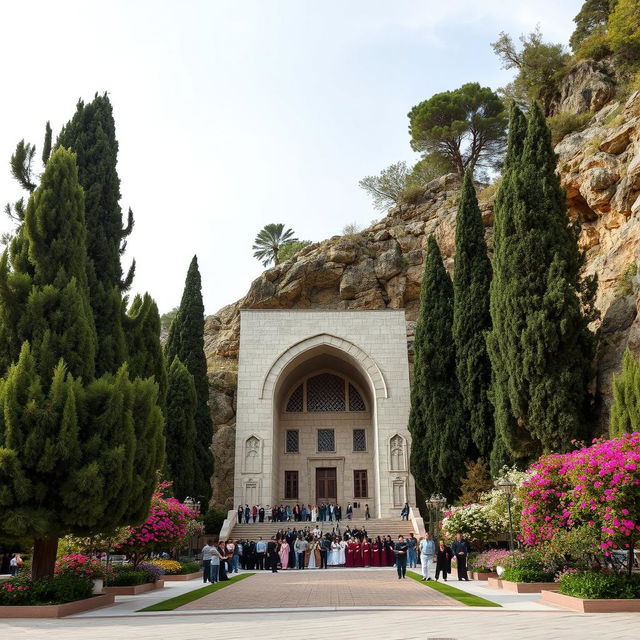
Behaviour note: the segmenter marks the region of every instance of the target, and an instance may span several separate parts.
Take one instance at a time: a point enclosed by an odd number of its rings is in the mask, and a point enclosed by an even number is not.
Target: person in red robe
[[[363,567],[371,567],[371,544],[369,539],[365,538],[362,543],[362,547]]]
[[[347,544],[346,553],[346,559],[345,566],[350,568],[354,567],[354,558],[355,542],[351,538]]]
[[[362,556],[361,541],[357,538],[354,550],[354,567],[363,567],[362,560]]]
[[[385,542],[387,566],[394,566],[395,562],[395,549],[394,544],[391,538],[391,536],[387,536]]]
[[[377,567],[381,566],[380,561],[381,563],[381,555],[380,550],[379,537],[373,541],[372,546],[372,566]]]

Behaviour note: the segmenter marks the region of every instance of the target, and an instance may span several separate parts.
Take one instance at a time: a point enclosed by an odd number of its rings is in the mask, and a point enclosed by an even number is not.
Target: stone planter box
[[[105,586],[102,591],[107,594],[118,595],[122,596],[125,595],[136,595],[154,590],[159,589],[164,587],[164,580],[157,580],[159,581],[130,586]]]
[[[113,604],[115,599],[114,595],[107,594],[104,594],[77,601],[56,605],[22,606],[0,606],[0,618],[59,618],[102,607]]]
[[[200,571],[199,572],[189,573],[191,574],[168,575],[164,575],[163,578],[164,581],[187,581],[198,578],[202,578],[204,572]]]
[[[602,613],[625,612],[640,612],[640,599],[584,599],[572,596],[562,594],[557,591],[551,591],[543,590],[542,593],[541,603],[560,606],[575,611],[586,613]]]
[[[498,578],[498,574],[495,572],[477,572],[473,571],[469,572],[473,580],[486,581],[490,578]]]
[[[492,588],[504,590],[513,593],[524,593],[528,594],[535,593],[539,593],[543,590],[556,590],[560,587],[558,583],[550,582],[526,583],[517,583],[490,577],[488,580],[488,586]]]

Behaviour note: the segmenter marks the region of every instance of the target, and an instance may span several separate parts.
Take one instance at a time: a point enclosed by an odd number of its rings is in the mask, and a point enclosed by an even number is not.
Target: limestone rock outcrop
[[[439,243],[447,268],[452,271],[459,181],[452,173],[428,184],[418,204],[393,207],[385,218],[356,235],[336,236],[305,248],[292,259],[265,271],[251,286],[246,296],[206,319],[205,346],[210,370],[215,427],[214,446],[217,467],[214,482],[214,506],[227,509],[232,506],[235,418],[232,414],[239,341],[239,313],[241,308],[287,309],[296,308],[356,309],[405,308],[407,321],[407,345],[411,356],[427,237],[433,233]],[[640,251],[640,91],[621,104],[611,102],[598,111],[585,129],[567,136],[556,148],[559,172],[572,219],[580,223],[579,243],[585,252],[585,274],[597,273],[599,282],[596,304],[602,315],[595,328],[601,333],[595,370],[600,430],[606,430],[612,375],[619,367],[622,354],[627,345],[640,357],[640,279],[636,274]],[[581,108],[598,109],[611,94],[583,91],[576,71],[573,89],[561,103],[563,108],[578,109],[576,100],[583,100]],[[488,242],[490,247],[494,190],[478,191]]]

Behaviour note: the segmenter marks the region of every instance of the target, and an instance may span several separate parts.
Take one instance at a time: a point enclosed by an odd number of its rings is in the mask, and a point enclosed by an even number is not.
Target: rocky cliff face
[[[215,459],[214,505],[226,509],[232,504],[235,429],[235,375],[239,343],[239,309],[244,308],[282,309],[307,308],[354,309],[404,308],[406,312],[408,349],[411,353],[427,237],[434,233],[450,271],[453,264],[455,228],[459,183],[453,174],[429,183],[419,204],[395,207],[383,220],[358,234],[334,237],[306,248],[290,260],[268,270],[253,282],[245,297],[206,319],[205,346],[210,370],[211,392],[210,399],[215,423],[214,448]],[[600,109],[585,130],[567,136],[557,147],[559,171],[572,217],[581,222],[580,244],[586,251],[585,272],[599,274],[597,305],[602,314],[598,327],[601,337],[596,366],[596,383],[600,429],[606,428],[612,376],[627,345],[640,355],[640,281],[636,275],[640,244],[640,91],[623,104],[611,103]],[[490,247],[495,190],[490,188],[478,192]],[[601,99],[591,94],[588,98],[590,108],[599,108]]]

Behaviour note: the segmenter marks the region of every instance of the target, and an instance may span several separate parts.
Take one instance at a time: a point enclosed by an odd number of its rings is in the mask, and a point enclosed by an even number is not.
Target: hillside
[[[246,296],[206,319],[205,346],[210,371],[210,400],[215,424],[214,449],[216,460],[214,499],[216,507],[231,507],[235,434],[235,374],[239,344],[239,312],[241,308],[286,309],[311,308],[344,309],[405,308],[407,320],[407,341],[410,355],[423,267],[423,257],[428,235],[435,234],[449,270],[453,264],[455,222],[459,184],[454,173],[429,183],[418,204],[394,207],[383,220],[358,234],[337,236],[305,248],[292,259],[266,271],[253,282]],[[573,84],[575,93],[583,97],[579,105],[568,90],[563,103],[581,111],[599,109],[583,130],[566,136],[557,146],[558,168],[572,219],[581,222],[579,244],[586,251],[585,273],[598,273],[599,283],[596,304],[600,312],[600,345],[597,353],[595,382],[599,431],[606,429],[612,376],[627,345],[640,356],[640,321],[638,317],[640,282],[636,274],[640,243],[640,92],[635,93],[623,103],[611,102],[603,105],[603,92],[598,99],[585,98],[585,80]],[[478,191],[488,242],[490,247],[495,187]]]

